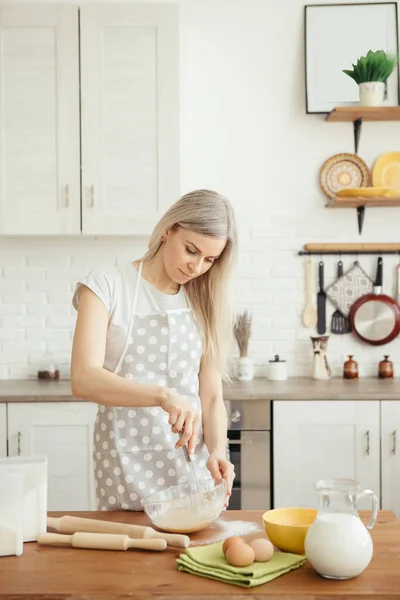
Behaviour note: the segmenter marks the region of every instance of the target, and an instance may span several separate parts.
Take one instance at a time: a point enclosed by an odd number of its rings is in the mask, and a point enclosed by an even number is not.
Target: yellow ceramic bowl
[[[273,544],[282,551],[305,555],[304,543],[307,532],[317,515],[318,511],[311,508],[291,507],[289,508],[282,508],[270,510],[266,512],[262,516],[266,533]]]

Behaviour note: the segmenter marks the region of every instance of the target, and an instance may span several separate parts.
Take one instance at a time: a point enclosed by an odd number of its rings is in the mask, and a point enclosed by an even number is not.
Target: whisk
[[[186,461],[189,466],[189,471],[190,475],[189,478],[191,486],[190,502],[192,506],[197,506],[201,505],[204,499],[204,492],[207,492],[207,488],[196,464],[195,461],[192,460],[186,445],[185,444],[182,448]]]

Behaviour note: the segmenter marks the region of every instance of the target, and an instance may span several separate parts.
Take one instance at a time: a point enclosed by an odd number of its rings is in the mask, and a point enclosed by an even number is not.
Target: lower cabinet
[[[29,403],[7,403],[8,417],[7,423],[8,435],[8,456],[27,455],[46,455],[48,459],[48,511],[76,511],[95,510],[95,501],[92,453],[93,439],[93,428],[98,405],[87,402],[33,402]],[[0,444],[2,439],[0,429]]]
[[[397,518],[400,518],[400,402],[394,401],[381,401],[381,461],[382,483],[382,509],[393,510],[396,514]]]
[[[6,409],[6,404],[0,402],[0,458],[3,458],[7,456],[7,432]]]
[[[392,510],[400,517],[400,450],[397,446],[400,433],[400,402],[390,401],[274,401],[273,406],[273,489],[274,507],[293,506],[303,506],[318,507],[318,496],[314,486],[317,479],[334,478],[349,478],[359,481],[362,489],[370,489],[377,495],[381,508]],[[372,504],[368,498],[358,502],[358,508],[370,509]]]

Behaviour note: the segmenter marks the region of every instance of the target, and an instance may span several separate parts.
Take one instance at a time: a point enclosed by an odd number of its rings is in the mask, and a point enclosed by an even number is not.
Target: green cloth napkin
[[[306,561],[306,557],[294,554],[275,551],[270,561],[262,563],[256,562],[247,567],[235,567],[228,564],[222,551],[223,541],[208,545],[189,548],[177,559],[177,567],[179,571],[184,571],[196,575],[248,588],[261,585],[292,570],[302,566]]]

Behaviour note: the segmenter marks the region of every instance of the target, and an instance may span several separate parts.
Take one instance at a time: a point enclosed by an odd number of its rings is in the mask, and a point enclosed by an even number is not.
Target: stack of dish
[[[320,184],[325,194],[331,199],[338,197],[400,197],[400,152],[392,152],[380,156],[375,163],[371,174],[365,162],[355,154],[344,153],[331,156],[322,166],[320,172]]]

